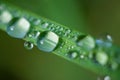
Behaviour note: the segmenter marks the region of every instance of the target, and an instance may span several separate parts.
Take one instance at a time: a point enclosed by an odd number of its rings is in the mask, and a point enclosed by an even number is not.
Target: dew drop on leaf
[[[33,49],[34,45],[33,43],[29,42],[25,42],[24,45],[25,48],[29,50]]]

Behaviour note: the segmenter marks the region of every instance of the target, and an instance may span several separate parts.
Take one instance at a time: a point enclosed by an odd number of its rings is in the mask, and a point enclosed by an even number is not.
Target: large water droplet
[[[12,37],[16,38],[20,38],[20,39],[25,37],[28,32],[30,28],[30,24],[26,19],[22,17],[23,18],[16,18],[12,19],[12,20],[9,24],[6,31],[7,31],[8,35],[10,35]]]
[[[29,50],[33,49],[34,46],[33,43],[29,42],[25,42],[24,45],[25,48]]]
[[[42,32],[39,37],[37,41],[37,47],[41,50],[45,52],[50,52],[54,50],[58,44],[59,42],[59,36],[54,33],[49,31],[44,31],[46,32]]]
[[[87,35],[88,36],[84,35],[82,35],[78,38],[77,43],[77,45],[86,50],[90,50],[94,48],[95,48],[95,42],[93,38],[91,36]]]

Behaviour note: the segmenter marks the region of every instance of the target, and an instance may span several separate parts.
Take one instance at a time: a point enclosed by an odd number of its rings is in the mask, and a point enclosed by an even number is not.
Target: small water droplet
[[[60,26],[59,31],[62,31],[65,30],[61,27]]]
[[[58,32],[59,35],[62,35],[62,32]]]
[[[40,34],[40,32],[38,31],[33,31],[33,32],[28,34],[28,37],[32,38],[37,39],[37,38]]]
[[[72,49],[71,48],[70,45],[67,49],[68,50]]]
[[[56,29],[59,30],[60,28],[60,26],[57,26]]]
[[[106,33],[106,34],[100,36],[100,39],[104,41],[108,41],[112,42],[113,40],[110,34]]]
[[[39,19],[35,19],[33,22],[34,25],[40,25],[38,24],[42,21]]]
[[[64,33],[64,36],[67,37],[68,35],[68,33]]]
[[[70,50],[74,48],[74,46],[70,46],[66,49]]]
[[[71,49],[75,48],[73,47],[75,46],[71,46]]]
[[[106,76],[105,75],[104,80],[111,80],[110,76]]]
[[[111,36],[112,35],[107,34],[106,36],[108,40],[112,42],[113,40]]]
[[[100,47],[100,46],[103,47],[108,47],[108,48],[112,47],[113,40],[111,36],[108,34],[101,36],[100,38],[96,40],[96,44]]]
[[[71,34],[71,30],[69,29],[65,30],[65,32],[69,34],[70,32]]]
[[[49,25],[49,23],[47,22],[43,22],[41,25],[42,28],[47,28]]]
[[[78,56],[78,53],[74,51],[72,52],[70,52],[67,54],[69,58],[74,59]]]
[[[77,40],[78,36],[74,35],[73,37],[72,35],[72,38],[75,42]]]
[[[54,31],[56,29],[53,27],[49,27],[49,30]]]
[[[62,49],[65,44],[63,41],[60,45],[60,49],[61,47]]]
[[[29,50],[33,49],[34,46],[33,43],[29,42],[25,42],[24,45],[25,48]]]
[[[80,56],[80,59],[84,59],[85,57],[82,53]]]

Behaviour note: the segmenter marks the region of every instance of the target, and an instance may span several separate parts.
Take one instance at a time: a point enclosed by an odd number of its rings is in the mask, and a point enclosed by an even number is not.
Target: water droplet
[[[6,32],[7,30],[8,35],[10,35],[12,37],[16,38],[20,38],[20,39],[25,37],[28,32],[30,28],[30,24],[26,19],[22,17],[23,18],[16,18],[12,19],[10,23],[8,24],[7,28]]]
[[[95,48],[95,41],[91,36],[87,35],[81,35],[78,39],[77,41],[77,45],[86,50],[90,50],[94,48]]]
[[[78,53],[74,51],[73,52],[69,52],[67,55],[69,58],[74,59],[78,56]]]
[[[65,30],[61,27],[60,26],[59,31],[62,31]]]
[[[108,34],[105,35],[100,37],[101,38],[96,40],[96,44],[100,47],[104,47],[105,49],[105,47],[109,48],[112,47],[112,43],[113,43],[112,37]]]
[[[0,21],[1,23],[5,23],[5,24],[10,22],[12,18],[12,16],[10,12],[6,10],[5,11],[1,11],[0,14]]]
[[[59,35],[62,35],[62,32],[58,32]]]
[[[36,19],[34,20],[33,21],[34,26],[35,25],[39,25],[41,21],[40,19]]]
[[[60,45],[60,49],[61,47],[62,49],[65,44],[63,41]]]
[[[75,42],[77,40],[78,36],[74,36],[76,35],[72,36],[72,38]]]
[[[59,28],[60,30],[60,26],[56,26],[57,31]]]
[[[72,49],[71,48],[70,45],[67,49],[68,50]]]
[[[69,34],[70,32],[71,34],[71,30],[70,29],[66,29],[65,32]]]
[[[75,48],[73,47],[75,46],[71,46],[71,49]]]
[[[61,26],[56,26],[55,31],[56,32],[59,34],[60,33],[64,30],[63,29]]]
[[[106,76],[105,75],[104,80],[111,80],[110,76]]]
[[[106,35],[107,39],[108,40],[112,42],[113,40],[111,36],[111,35],[108,34]]]
[[[40,34],[40,32],[38,31],[33,31],[33,32],[28,34],[28,37],[32,38],[37,39]]]
[[[49,27],[49,30],[54,31],[56,29],[53,27]]]
[[[82,53],[80,56],[80,59],[84,59],[85,57]]]
[[[25,42],[24,45],[25,48],[29,50],[33,49],[34,46],[33,43],[29,42]]]
[[[68,33],[64,33],[64,36],[67,37],[68,35]]]
[[[66,49],[70,50],[74,48],[74,46],[70,46]]]
[[[96,60],[97,60],[99,64],[104,65],[106,65],[108,61],[108,56],[105,52],[101,51],[97,51],[96,54]]]
[[[50,52],[54,50],[58,44],[59,42],[59,36],[57,35],[53,32],[49,31],[44,31],[46,32],[42,32],[37,41],[37,47],[41,50],[45,52]]]
[[[49,23],[47,22],[43,22],[41,25],[42,28],[47,28],[49,25]]]
[[[111,36],[111,34],[110,36],[107,32],[106,34],[100,36],[100,39],[104,41],[108,41],[112,42],[113,40]]]

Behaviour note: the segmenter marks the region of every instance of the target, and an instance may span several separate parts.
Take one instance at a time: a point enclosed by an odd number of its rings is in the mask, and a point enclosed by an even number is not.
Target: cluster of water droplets
[[[60,36],[65,37],[70,37],[69,34],[70,36],[71,30],[69,29],[67,29],[61,26],[51,23],[47,22],[48,21],[43,21],[42,23],[41,21],[41,26],[40,27],[47,30],[52,31],[56,33]]]
[[[97,39],[95,39],[89,35],[87,35],[80,37],[82,36],[78,34],[80,33],[72,33],[72,30],[55,24],[50,23],[46,21],[42,21],[41,19],[31,17],[27,16],[29,17],[23,17],[22,20],[20,16],[19,19],[14,21],[11,25],[7,27],[7,32],[8,34],[17,38],[22,38],[23,40],[25,34],[26,35],[30,38],[36,40],[37,43],[36,43],[39,48],[41,49],[41,46],[39,46],[40,45],[44,45],[43,46],[42,50],[48,52],[50,52],[54,50],[59,42],[59,36],[64,37],[69,39],[70,38],[74,40],[77,46],[81,49],[86,50],[81,52],[79,50],[74,51],[71,49],[74,49],[74,46],[70,45],[68,46],[66,51],[68,52],[67,55],[70,58],[74,59],[78,58],[83,59],[86,57],[86,53],[89,52],[91,53],[96,48],[95,55],[94,57],[92,53],[90,56],[91,58],[96,60],[99,64],[103,65],[107,65],[109,61],[109,53],[113,52],[112,51],[113,45],[113,41],[111,36],[107,34],[105,37]],[[28,30],[32,30],[30,29],[35,27],[33,26],[38,26],[42,28],[47,31],[49,31],[43,36],[41,36],[41,31],[34,30],[29,32]],[[28,41],[24,43],[24,47],[29,50],[31,50],[34,46],[35,45],[31,42]],[[111,61],[110,66],[113,68],[111,69],[116,69],[118,67],[118,63],[114,62],[116,61]],[[64,40],[62,43],[61,41],[59,48],[62,49],[65,44],[67,44]],[[23,28],[26,29],[23,33],[24,33],[24,35],[17,33],[20,31],[14,31],[17,30],[23,31],[22,27]],[[107,77],[103,80],[110,80],[109,77]],[[16,15],[19,13],[16,13],[13,15],[18,17],[20,15]],[[3,7],[0,4],[0,11],[1,11]],[[21,24],[21,21],[24,20],[25,24]],[[50,49],[48,50],[50,51],[45,50],[44,48]],[[28,26],[28,28],[25,28],[25,26]],[[48,48],[49,45],[52,48]],[[22,37],[19,36],[23,35],[22,36]],[[27,19],[28,18],[30,19]],[[17,34],[19,35],[16,35]],[[43,38],[40,38],[41,37]]]

